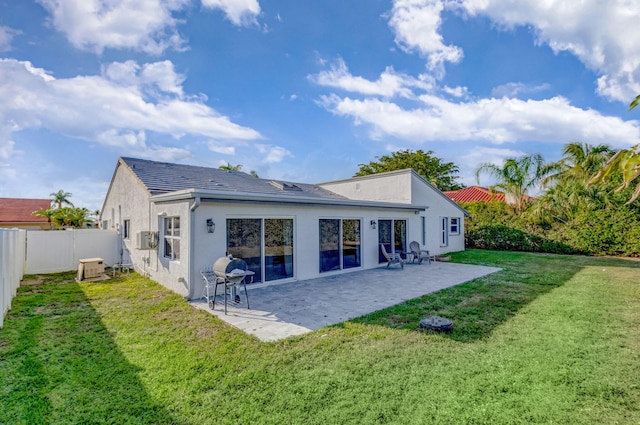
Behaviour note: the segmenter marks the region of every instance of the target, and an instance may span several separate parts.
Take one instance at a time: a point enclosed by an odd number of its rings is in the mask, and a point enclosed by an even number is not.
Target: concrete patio
[[[216,301],[215,310],[210,310],[204,299],[191,301],[191,305],[215,315],[226,322],[264,341],[273,341],[305,333],[354,318],[431,293],[499,271],[500,268],[441,262],[433,262],[429,264],[406,264],[403,270],[398,267],[387,269],[385,267],[295,282],[275,284],[262,284],[247,288],[251,309],[246,309],[244,289],[238,289],[242,303],[228,302],[228,314],[224,315],[224,304],[220,295]]]

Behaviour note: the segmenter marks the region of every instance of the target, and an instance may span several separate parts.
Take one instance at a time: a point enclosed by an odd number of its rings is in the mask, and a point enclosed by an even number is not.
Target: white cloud
[[[191,0],[38,0],[52,15],[51,19],[54,27],[65,34],[68,40],[77,48],[101,53],[106,48],[130,49],[158,55],[168,48],[181,49],[184,41],[176,29],[177,22],[171,14],[184,8]]]
[[[401,96],[404,97],[414,97],[411,88],[419,88],[425,90],[429,90],[433,88],[433,80],[429,77],[425,75],[418,79],[401,73],[397,73],[392,67],[387,67],[376,81],[371,81],[359,76],[353,76],[349,71],[343,59],[339,58],[330,68],[315,75],[308,76],[309,80],[319,85],[336,88],[351,92],[367,95],[377,95],[387,97]]]
[[[493,97],[516,97],[521,94],[529,94],[543,91],[551,89],[549,84],[543,84],[535,86],[527,85],[523,83],[518,83],[510,82],[493,88],[491,93]]]
[[[526,1],[500,0],[459,0],[459,5],[470,15],[485,15],[504,27],[531,26],[535,31],[538,43],[548,44],[555,52],[566,51],[572,53],[590,69],[601,75],[597,81],[597,90],[600,95],[628,103],[640,92],[640,32],[635,30],[640,17],[640,2],[625,0],[585,0],[578,2],[530,0]]]
[[[443,66],[445,62],[457,63],[463,58],[463,51],[458,47],[444,44],[442,36],[439,32],[441,21],[441,16],[444,6],[442,0],[395,0],[390,16],[389,24],[395,34],[395,42],[400,48],[409,53],[416,51],[427,59],[427,65],[430,70],[441,76],[444,72]]]
[[[138,156],[166,159],[181,159],[190,155],[186,149],[167,146],[149,145],[148,134],[169,135],[176,139],[186,135],[214,140],[220,143],[261,139],[261,135],[255,130],[235,124],[227,117],[221,115],[198,99],[183,99],[181,83],[183,78],[174,72],[171,62],[165,61],[152,64],[139,65],[134,62],[116,63],[106,66],[101,76],[79,76],[72,78],[58,79],[28,62],[23,62],[12,59],[0,59],[0,98],[6,99],[0,105],[0,152],[11,148],[10,134],[29,128],[43,128],[70,137],[111,146]],[[162,75],[158,70],[164,70],[167,75]]]
[[[283,161],[285,157],[293,157],[292,153],[288,150],[282,147],[264,144],[256,144],[255,146],[260,153],[265,154],[264,162],[269,164],[274,163],[278,163]]]
[[[221,144],[215,141],[209,141],[207,144],[208,148],[213,152],[214,152],[227,155],[235,155],[236,151],[236,145],[229,145]]]
[[[321,104],[334,114],[353,118],[356,124],[368,125],[371,129],[371,137],[378,140],[388,136],[415,143],[454,141],[466,142],[473,141],[484,141],[496,144],[525,141],[558,143],[565,144],[577,139],[591,143],[605,143],[615,147],[623,147],[640,142],[640,128],[637,121],[624,121],[618,117],[604,116],[597,111],[580,109],[570,105],[566,99],[559,97],[537,101],[504,98],[498,99],[484,99],[463,103],[455,103],[430,95],[420,96],[422,104],[414,109],[405,109],[394,103],[377,99],[358,100],[330,95],[321,97]]]
[[[145,91],[157,97],[163,93],[176,96],[182,98],[183,94],[182,84],[186,78],[183,75],[176,73],[172,62],[167,60],[153,63],[148,63],[141,66],[133,60],[123,62],[115,62],[102,67],[102,72],[105,77],[118,84],[128,87],[134,87],[139,86],[144,87]]]
[[[0,25],[0,52],[11,51],[11,43],[14,36],[20,34],[21,32],[13,29],[9,27]]]
[[[204,7],[222,10],[230,21],[237,26],[248,26],[257,24],[256,18],[260,13],[261,9],[257,0],[201,0]]]

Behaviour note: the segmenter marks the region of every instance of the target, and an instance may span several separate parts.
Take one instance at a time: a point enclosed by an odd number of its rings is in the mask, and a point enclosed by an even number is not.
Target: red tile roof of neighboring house
[[[0,223],[4,222],[13,223],[34,223],[49,222],[46,218],[32,215],[33,212],[43,208],[47,209],[51,207],[51,200],[47,199],[33,199],[11,198],[0,198]]]
[[[459,190],[443,192],[445,195],[457,202],[469,202],[478,201],[485,202],[496,201],[505,202],[505,195],[500,192],[492,192],[487,188],[476,186],[471,186]]]

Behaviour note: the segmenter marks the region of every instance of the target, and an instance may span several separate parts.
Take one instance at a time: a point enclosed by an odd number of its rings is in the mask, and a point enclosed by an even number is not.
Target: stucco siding
[[[367,210],[360,208],[308,207],[248,205],[217,203],[208,203],[204,201],[195,211],[194,224],[194,245],[192,277],[193,294],[197,299],[202,293],[203,283],[199,273],[201,268],[212,265],[216,259],[226,254],[227,234],[226,224],[228,219],[239,218],[257,218],[261,219],[280,218],[289,218],[293,220],[294,230],[294,278],[280,280],[303,280],[326,275],[346,273],[381,266],[378,262],[378,230],[372,228],[370,222],[382,219],[407,219],[407,230],[408,238],[417,237],[421,227],[419,216],[413,213],[401,212],[391,212],[387,210]],[[324,218],[345,219],[361,219],[361,267],[321,273],[319,269],[319,220]],[[210,217],[215,223],[215,233],[207,233],[206,221]]]
[[[383,201],[409,204],[412,203],[411,184],[411,173],[398,173],[400,174],[377,175],[367,176],[346,180],[319,184],[319,186],[351,199]]]
[[[415,203],[423,203],[430,206],[424,214],[426,218],[426,245],[432,255],[437,255],[465,250],[464,239],[464,212],[443,195],[424,183],[419,176],[413,176],[412,191],[412,197]],[[459,218],[459,230],[458,234],[454,234],[448,233],[447,237],[448,241],[446,246],[442,246],[441,241],[441,217],[447,217],[450,225],[450,218]]]
[[[188,295],[187,285],[189,257],[189,247],[188,238],[182,236],[181,243],[181,259],[177,261],[171,261],[163,257],[163,245],[161,227],[164,219],[157,214],[165,213],[169,216],[181,216],[181,232],[186,235],[188,231],[188,220],[187,213],[189,209],[188,202],[157,205],[149,201],[149,194],[140,181],[128,170],[119,165],[116,170],[103,207],[101,218],[103,222],[108,222],[108,227],[119,231],[120,262],[133,265],[136,271],[162,284],[172,290],[182,295]],[[154,249],[140,249],[136,246],[138,233],[146,231],[157,232],[158,236],[158,246]],[[125,219],[130,221],[129,237],[125,238],[123,232]]]

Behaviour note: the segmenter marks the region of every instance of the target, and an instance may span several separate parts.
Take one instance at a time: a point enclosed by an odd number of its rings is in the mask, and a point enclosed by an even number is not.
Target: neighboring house
[[[133,264],[137,271],[190,299],[201,297],[203,284],[198,270],[212,265],[217,258],[229,254],[246,261],[250,270],[255,271],[254,282],[293,281],[378,267],[382,261],[378,243],[385,243],[389,251],[406,251],[410,241],[417,240],[434,254],[464,250],[463,223],[466,212],[411,169],[315,185],[257,178],[243,172],[127,158],[119,158],[101,213],[101,227],[117,229],[122,237],[121,261]]]
[[[51,200],[47,199],[8,198],[7,198],[0,198],[0,227],[17,228],[32,230],[48,229],[50,226],[47,218],[35,216],[31,213],[41,209],[49,209],[51,206]]]
[[[459,203],[472,202],[476,201],[481,202],[489,202],[494,201],[505,202],[505,197],[504,193],[496,191],[492,191],[486,188],[478,186],[471,186],[457,190],[444,192],[444,194],[453,200]]]

